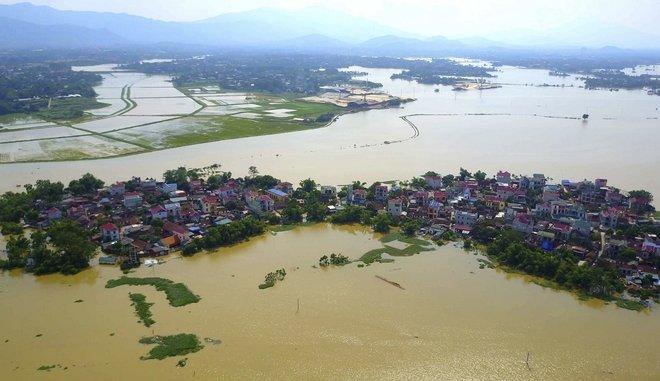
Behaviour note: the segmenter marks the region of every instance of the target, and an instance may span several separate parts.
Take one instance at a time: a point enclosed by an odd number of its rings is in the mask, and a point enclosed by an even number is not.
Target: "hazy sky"
[[[384,24],[412,33],[430,36],[434,35],[457,36],[483,35],[493,32],[526,29],[542,31],[576,21],[620,24],[640,31],[657,35],[660,23],[660,0],[327,0],[323,1],[317,0],[32,0],[34,4],[48,5],[61,9],[122,12],[166,20],[198,20],[222,13],[239,11],[263,7],[275,7],[292,9],[320,5],[379,21]],[[12,4],[17,0],[0,0],[1,4]]]

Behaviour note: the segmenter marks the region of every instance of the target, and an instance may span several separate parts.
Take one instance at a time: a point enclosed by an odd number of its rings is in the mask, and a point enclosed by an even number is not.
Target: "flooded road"
[[[4,309],[0,317],[0,373],[3,379],[221,379],[460,379],[651,380],[660,378],[660,363],[656,348],[660,333],[660,321],[656,312],[638,313],[593,301],[580,301],[569,293],[550,290],[528,282],[525,278],[479,267],[477,257],[451,245],[390,263],[358,268],[354,263],[341,268],[313,269],[322,254],[341,253],[353,259],[383,244],[371,233],[358,228],[318,225],[272,235],[268,234],[237,246],[182,259],[170,257],[164,265],[139,269],[131,276],[159,276],[182,282],[202,298],[199,303],[177,308],[169,306],[163,294],[149,287],[104,288],[106,281],[122,275],[117,268],[95,267],[73,277],[56,275],[37,278],[17,272],[0,274],[0,302]],[[176,368],[177,359],[142,361],[138,359],[150,349],[137,341],[141,336],[189,333],[222,340],[220,345],[205,343],[202,351],[189,355],[186,368]],[[154,326],[147,328],[138,323],[127,293],[142,292],[153,305]],[[266,273],[281,267],[287,269],[286,279],[267,291],[256,288]],[[377,275],[403,285],[404,291],[378,279]],[[61,365],[48,372],[36,370],[42,365]],[[529,367],[524,363],[529,351]]]

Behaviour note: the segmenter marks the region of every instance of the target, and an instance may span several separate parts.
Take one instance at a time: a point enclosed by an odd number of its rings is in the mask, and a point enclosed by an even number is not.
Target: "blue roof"
[[[288,195],[288,194],[276,188],[273,188],[268,190],[268,193],[270,193],[276,196],[281,197],[287,197]]]

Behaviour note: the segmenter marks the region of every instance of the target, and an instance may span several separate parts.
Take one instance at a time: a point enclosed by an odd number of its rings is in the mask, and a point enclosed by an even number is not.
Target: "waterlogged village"
[[[392,257],[413,255],[428,250],[429,246],[461,240],[464,249],[480,251],[486,256],[482,266],[499,266],[539,277],[550,286],[573,290],[587,296],[613,300],[621,307],[639,310],[649,307],[658,296],[658,260],[660,252],[660,226],[653,216],[652,195],[644,190],[624,192],[609,184],[606,179],[555,182],[540,174],[516,176],[501,170],[493,178],[478,170],[473,174],[463,169],[456,175],[441,175],[431,172],[408,181],[367,184],[357,181],[345,186],[319,185],[309,178],[296,185],[267,175],[260,175],[255,167],[250,168],[250,176],[236,179],[216,165],[202,169],[179,168],[165,173],[163,180],[135,178],[107,185],[89,173],[65,186],[59,182],[39,181],[22,193],[6,193],[2,198],[2,234],[7,237],[2,267],[6,270],[21,268],[39,275],[57,272],[72,274],[86,269],[99,251],[98,265],[118,266],[128,274],[133,267],[158,265],[160,258],[175,253],[190,257],[200,252],[234,244],[265,233],[283,231],[299,225],[329,222],[335,224],[363,224],[384,235],[385,246],[354,259],[330,252],[321,259],[319,265],[358,263],[359,267],[389,261]],[[167,280],[129,279],[118,280],[127,284],[152,284],[175,299],[182,295],[168,290]],[[286,270],[273,269],[260,288],[266,288],[285,278]],[[408,246],[387,245],[391,241],[400,241]]]

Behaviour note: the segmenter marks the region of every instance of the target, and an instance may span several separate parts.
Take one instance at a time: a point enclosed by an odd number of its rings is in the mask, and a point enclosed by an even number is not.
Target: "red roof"
[[[117,226],[115,224],[111,223],[107,223],[103,225],[102,224],[101,229],[107,231],[111,231],[118,230]]]
[[[180,225],[173,223],[169,221],[165,221],[163,226],[163,230],[165,231],[169,231],[174,233],[183,234],[189,234],[188,229]]]
[[[165,210],[165,209],[162,205],[158,205],[149,209],[151,214],[155,214],[157,213],[164,212]]]

